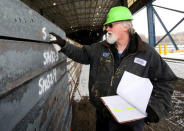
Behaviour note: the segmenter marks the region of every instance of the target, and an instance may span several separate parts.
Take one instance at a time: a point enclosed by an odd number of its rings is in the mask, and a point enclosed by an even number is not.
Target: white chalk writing
[[[46,29],[46,27],[43,27],[42,30],[43,36],[43,40],[46,40],[47,36]]]
[[[58,61],[59,59],[58,53],[54,51],[50,50],[51,51],[47,51],[43,53],[44,60],[43,64],[46,65],[51,64]]]
[[[48,73],[45,77],[41,77],[39,80],[39,83],[38,84],[40,88],[39,91],[39,95],[41,95],[50,89],[52,85],[56,82],[57,82],[57,74],[56,69],[57,68],[53,69],[51,73]]]

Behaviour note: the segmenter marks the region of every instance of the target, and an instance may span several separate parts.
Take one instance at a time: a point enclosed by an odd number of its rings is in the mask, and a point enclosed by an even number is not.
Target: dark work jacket
[[[90,45],[84,45],[81,49],[75,46],[68,43],[61,49],[63,53],[73,60],[82,64],[90,64],[89,88],[89,94],[91,103],[95,106],[97,110],[104,110],[107,114],[108,112],[100,100],[100,97],[107,96],[116,95],[116,89],[125,70],[141,77],[148,78],[150,79],[153,85],[153,90],[150,98],[149,105],[154,111],[160,119],[166,116],[171,109],[171,97],[173,90],[173,81],[177,79],[176,77],[170,68],[166,63],[154,49],[148,44],[142,41],[140,37],[135,33],[131,38],[130,43],[129,41],[129,46],[121,61],[121,62],[116,71],[114,71],[115,62],[114,57],[109,45],[105,41],[97,43]],[[135,58],[138,58],[144,61],[144,63],[135,62]],[[146,63],[144,66],[145,61]]]

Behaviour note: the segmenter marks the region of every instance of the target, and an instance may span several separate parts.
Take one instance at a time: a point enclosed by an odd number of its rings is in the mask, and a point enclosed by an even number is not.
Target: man
[[[107,41],[97,43],[90,45],[84,45],[82,49],[68,43],[57,35],[53,33],[50,33],[58,39],[53,42],[58,44],[62,47],[61,51],[70,58],[80,63],[85,64],[90,64],[89,89],[90,102],[96,107],[96,131],[116,131],[120,130],[131,131],[142,131],[144,127],[144,122],[157,122],[163,118],[167,115],[171,108],[171,95],[173,91],[172,82],[177,79],[173,72],[169,67],[162,59],[156,51],[148,44],[142,41],[138,34],[133,31],[131,20],[133,19],[131,13],[128,8],[121,6],[117,6],[119,7],[114,7],[109,11],[105,25],[108,36]],[[147,110],[148,117],[144,120],[139,120],[123,124],[120,124],[115,121],[100,100],[100,97],[107,96],[116,95],[116,90],[124,71],[127,71],[142,77],[149,78],[153,85],[153,89],[151,97],[148,105]]]

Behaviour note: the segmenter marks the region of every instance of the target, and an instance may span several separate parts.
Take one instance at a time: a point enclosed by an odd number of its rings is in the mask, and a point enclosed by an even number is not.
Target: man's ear
[[[124,29],[123,27],[124,31],[128,31],[130,26],[131,25],[128,24],[124,25]]]

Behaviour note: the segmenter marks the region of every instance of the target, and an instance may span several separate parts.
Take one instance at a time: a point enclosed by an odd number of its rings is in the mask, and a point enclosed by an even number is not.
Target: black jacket
[[[95,107],[100,110],[104,109],[103,105],[99,98],[102,96],[116,95],[116,90],[120,80],[124,72],[127,71],[142,77],[150,79],[154,87],[152,93],[149,103],[149,107],[151,107],[156,114],[159,119],[163,118],[167,115],[171,108],[171,97],[173,90],[173,86],[172,82],[177,79],[173,72],[166,63],[155,50],[148,44],[142,41],[140,37],[135,33],[131,38],[128,48],[121,61],[115,73],[114,69],[115,63],[113,54],[111,50],[110,45],[105,42],[105,41],[97,43],[90,45],[84,45],[83,48],[79,48],[73,45],[67,43],[62,49],[61,51],[70,58],[77,62],[84,64],[90,64],[89,88],[89,92],[90,100]],[[135,62],[137,58],[143,60],[139,63]]]

